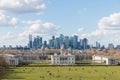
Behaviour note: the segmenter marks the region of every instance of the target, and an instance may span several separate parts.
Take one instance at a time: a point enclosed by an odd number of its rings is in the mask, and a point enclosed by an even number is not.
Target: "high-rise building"
[[[35,49],[36,51],[37,47],[37,39],[38,38],[34,37],[33,45],[33,49]]]
[[[46,49],[47,46],[47,41],[43,41],[45,42],[43,44]]]
[[[78,47],[79,45],[79,49],[83,49],[82,46],[82,39],[80,39],[78,45],[79,43]]]
[[[114,49],[114,47],[113,43],[109,43],[108,45],[108,49]]]
[[[61,39],[57,38],[55,40],[55,49],[59,49],[60,47],[60,40]]]
[[[65,36],[64,39],[63,43],[64,41],[64,45],[65,49],[68,49],[69,47],[69,37],[67,36]]]
[[[100,49],[100,43],[96,41],[96,49]]]
[[[42,37],[37,36],[36,40],[36,44],[37,48],[41,48],[42,46]]]
[[[63,43],[64,35],[62,34],[60,34],[60,47]]]
[[[120,45],[118,45],[117,44],[116,49],[120,50]]]
[[[53,47],[54,45],[54,43],[52,39],[50,39],[49,42],[49,48],[51,49],[55,48]]]
[[[73,49],[77,49],[78,47],[78,36],[74,35],[73,38]]]
[[[52,40],[55,40],[55,36],[52,36]]]
[[[29,48],[32,49],[33,47],[32,36],[33,35],[29,35]]]
[[[70,37],[69,42],[69,48],[70,46],[73,50],[73,37]]]
[[[82,40],[82,45],[83,49],[87,49],[88,47],[88,40],[89,39],[85,38]]]
[[[33,46],[34,49],[37,49],[42,47],[42,37],[36,36],[38,37],[34,37]]]

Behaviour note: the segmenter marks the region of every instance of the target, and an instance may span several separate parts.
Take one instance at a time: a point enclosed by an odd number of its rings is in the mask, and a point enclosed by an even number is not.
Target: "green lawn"
[[[8,69],[10,70],[8,74],[5,76],[7,76],[6,79],[2,79],[5,80],[120,80],[120,67],[118,66],[74,66],[76,67],[72,66],[65,66],[63,67],[20,67],[12,68]]]

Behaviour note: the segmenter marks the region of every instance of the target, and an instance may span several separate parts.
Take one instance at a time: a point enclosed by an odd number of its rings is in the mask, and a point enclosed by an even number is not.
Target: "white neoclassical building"
[[[6,63],[10,66],[14,66],[19,65],[19,60],[17,56],[16,55],[8,54],[4,54],[0,56],[3,56],[5,59]]]
[[[118,65],[118,60],[113,57],[109,56],[97,55],[93,55],[92,58],[93,62],[100,63],[105,63],[107,65]]]
[[[75,56],[71,54],[69,50],[68,49],[68,53],[66,55],[63,51],[64,47],[62,45],[60,55],[57,55],[56,53],[53,55],[51,55],[51,64],[54,65],[74,65],[75,63]]]

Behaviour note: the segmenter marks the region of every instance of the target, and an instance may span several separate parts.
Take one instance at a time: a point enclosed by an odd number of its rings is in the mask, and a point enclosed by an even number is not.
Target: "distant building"
[[[77,49],[78,47],[78,36],[74,35],[73,38],[73,49]]]
[[[117,44],[116,49],[120,50],[120,45],[118,45]]]
[[[33,35],[29,35],[29,48],[32,49],[33,47],[32,36]]]
[[[2,54],[1,56],[5,58],[6,63],[10,66],[15,66],[19,65],[19,59],[16,55],[8,54]]]
[[[33,45],[33,49],[36,50],[42,47],[42,37],[36,36],[38,37],[34,37]]]
[[[108,49],[114,49],[114,45],[111,43],[108,44]]]
[[[86,49],[88,49],[88,39],[86,38],[85,37],[82,41],[82,46],[83,50]]]
[[[107,65],[118,65],[118,60],[110,56],[106,56],[98,55],[93,55],[92,58],[93,62],[100,63],[105,63]]]
[[[44,41],[43,45],[46,49],[47,45],[47,41]]]
[[[57,38],[55,40],[55,49],[60,49],[60,40],[61,39]]]
[[[69,38],[70,37],[66,36],[64,38],[64,43],[65,49],[68,49],[69,45]]]
[[[66,55],[63,51],[63,47],[61,47],[61,51],[60,55],[54,54],[55,55],[51,55],[51,64],[54,65],[74,65],[75,63],[75,56],[73,55],[68,51],[68,53]]]
[[[96,42],[96,49],[100,49],[100,43],[98,42]]]

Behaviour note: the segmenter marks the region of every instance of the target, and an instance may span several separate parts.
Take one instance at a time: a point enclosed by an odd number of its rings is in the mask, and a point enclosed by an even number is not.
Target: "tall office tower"
[[[12,50],[12,45],[9,45],[9,50]]]
[[[73,48],[73,37],[70,37],[69,42],[69,48],[70,46],[72,50]]]
[[[37,39],[38,38],[34,37],[33,45],[33,49],[35,49],[36,51],[37,47]]]
[[[120,45],[118,45],[117,44],[116,49],[120,50]]]
[[[96,49],[100,49],[100,43],[98,42],[96,42]]]
[[[54,42],[51,38],[49,41],[49,48],[51,49],[55,48],[52,46],[54,46]]]
[[[60,40],[61,39],[57,38],[55,40],[55,49],[60,49]]]
[[[6,45],[3,45],[3,49],[7,49]]]
[[[43,45],[45,49],[47,46],[47,41],[44,41]]]
[[[73,38],[73,49],[77,49],[78,47],[78,36],[74,35]]]
[[[55,36],[52,36],[52,40],[55,40]]]
[[[80,39],[79,42],[79,49],[82,49],[82,39]]]
[[[62,34],[60,34],[60,46],[63,45],[64,41],[63,43],[64,35]]]
[[[113,43],[109,43],[108,45],[108,49],[114,49],[114,47]]]
[[[67,36],[65,36],[63,41],[64,43],[65,50],[66,49],[70,48],[69,47],[69,37]]]
[[[85,38],[82,40],[82,45],[83,49],[87,49],[88,47],[88,40],[89,39]]]
[[[52,36],[52,39],[49,40],[49,48],[54,49],[55,49],[55,36]]]
[[[29,48],[32,49],[33,47],[32,36],[33,35],[29,35]]]
[[[42,38],[43,37],[39,37],[39,48],[41,48],[43,43]]]
[[[54,50],[55,48],[55,36],[52,36],[52,46]]]
[[[36,43],[37,49],[42,47],[42,37],[37,36],[36,41]]]

